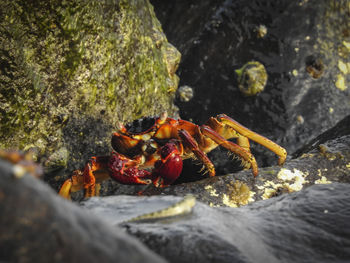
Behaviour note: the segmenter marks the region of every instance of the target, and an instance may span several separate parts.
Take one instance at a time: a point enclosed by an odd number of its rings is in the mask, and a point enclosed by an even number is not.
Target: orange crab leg
[[[258,167],[255,159],[253,155],[242,147],[232,142],[227,140],[212,129],[206,125],[202,125],[201,128],[201,132],[205,135],[209,137],[211,139],[216,143],[221,146],[236,154],[246,161],[251,165],[252,171],[254,176],[258,176]],[[248,143],[248,148],[249,146],[249,141]]]
[[[285,162],[287,155],[287,153],[285,149],[267,138],[252,131],[242,125],[231,118],[224,114],[217,115],[217,119],[224,124],[229,125],[227,126],[231,127],[241,135],[246,137],[262,145],[270,150],[279,156],[279,159],[278,164],[281,165]]]
[[[84,188],[84,196],[87,197],[96,196],[96,180],[101,181],[106,178],[108,178],[108,173],[99,173],[97,177],[93,172],[102,169],[107,169],[107,165],[109,156],[99,156],[97,157],[93,157],[89,160],[85,166],[83,171],[79,170],[74,171],[73,176],[65,181],[60,189],[59,194],[60,195],[68,199],[69,199],[72,192],[78,191]]]
[[[215,176],[215,169],[213,164],[207,156],[201,149],[200,151],[198,144],[194,138],[185,130],[179,130],[179,135],[183,142],[186,148],[190,149],[199,160],[203,162],[208,171],[210,176]]]

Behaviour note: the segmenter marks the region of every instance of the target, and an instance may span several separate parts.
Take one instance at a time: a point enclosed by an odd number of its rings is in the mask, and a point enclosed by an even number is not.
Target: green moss
[[[82,151],[88,149],[92,151],[98,146],[107,149],[114,124],[118,121],[128,121],[146,115],[154,115],[166,110],[172,115],[176,110],[172,102],[178,82],[175,72],[180,59],[178,51],[168,43],[159,23],[149,2],[141,0],[115,2],[110,0],[98,1],[21,1],[5,0],[0,3],[1,16],[5,18],[0,23],[0,57],[2,65],[0,75],[0,148],[27,148],[33,145],[48,156],[65,146],[70,151]],[[94,126],[106,129],[103,133]],[[66,121],[57,121],[64,115]],[[100,146],[95,143],[101,140]],[[73,149],[79,143],[83,144]]]

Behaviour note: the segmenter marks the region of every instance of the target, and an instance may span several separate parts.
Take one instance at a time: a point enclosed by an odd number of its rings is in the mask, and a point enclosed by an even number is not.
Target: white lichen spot
[[[18,179],[23,177],[27,172],[25,168],[23,166],[16,164],[18,165],[14,165],[12,169],[12,173],[14,177]]]
[[[305,173],[297,169],[293,169],[293,171],[292,171],[288,169],[282,168],[279,173],[278,172],[277,178],[285,182],[287,187],[290,191],[300,191],[303,187],[304,184],[308,182],[308,181],[304,179],[308,176],[308,173]]]
[[[327,214],[328,212],[328,210],[324,210],[324,213]]]
[[[265,186],[260,185],[255,187],[258,189],[261,190],[265,188]]]
[[[218,196],[220,195],[216,193],[216,189],[212,189],[214,188],[210,185],[208,185],[203,188],[208,191],[211,196],[219,197]]]

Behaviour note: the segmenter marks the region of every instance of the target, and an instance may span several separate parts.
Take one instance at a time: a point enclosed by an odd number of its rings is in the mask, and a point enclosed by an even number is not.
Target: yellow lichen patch
[[[321,176],[321,179],[316,180],[315,183],[316,184],[328,184],[332,183],[332,182],[328,180],[325,176]]]
[[[218,196],[220,195],[216,193],[216,189],[212,189],[214,188],[210,185],[208,185],[203,188],[208,191],[211,196],[219,197]]]
[[[264,189],[264,194],[262,195],[262,199],[265,200],[277,195],[277,193],[281,191],[281,190],[285,192],[291,192],[288,187],[288,184],[282,183],[275,183],[272,181],[268,181],[261,187],[257,187],[260,189]]]
[[[347,64],[340,60],[338,62],[338,67],[340,71],[344,74],[348,74],[348,69]]]
[[[265,200],[271,198],[273,196],[275,196],[278,190],[279,189],[283,188],[283,185],[281,184],[277,184],[273,187],[275,188],[266,188],[263,195],[262,194],[262,199]]]
[[[341,153],[337,152],[332,152],[326,145],[320,144],[319,146],[319,150],[320,154],[328,159],[328,160],[332,161],[338,158],[339,159],[343,159],[344,157]]]
[[[248,204],[249,203],[253,201],[254,201],[252,197],[255,193],[251,191],[249,187],[244,183],[239,181],[234,181],[236,182],[231,182],[227,185],[228,189],[228,193],[227,194],[223,194],[223,204],[230,207],[237,207]]]
[[[350,42],[344,41],[342,43],[344,47],[348,49],[349,51],[350,49]]]
[[[346,166],[349,170],[350,168],[350,164],[349,162]]]
[[[316,154],[309,153],[305,153],[301,155],[300,158],[311,158]]]
[[[342,74],[338,74],[337,77],[337,79],[335,83],[335,86],[342,91],[346,90],[347,89],[347,85],[346,85],[344,76]]]

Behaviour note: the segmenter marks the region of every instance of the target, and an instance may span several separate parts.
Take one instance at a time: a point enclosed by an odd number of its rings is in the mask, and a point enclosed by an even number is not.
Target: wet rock
[[[194,91],[194,96],[190,103],[179,100],[180,113],[183,118],[202,124],[211,116],[224,112],[249,128],[275,141],[285,147],[290,154],[315,137],[334,125],[349,113],[350,107],[348,100],[350,94],[348,69],[349,53],[348,6],[346,1],[292,1],[285,0],[276,2],[272,0],[256,1],[187,1],[177,2],[152,0],[157,15],[168,38],[182,52],[182,61],[179,68],[180,85],[190,85]],[[235,71],[251,60],[260,61],[266,68],[268,79],[265,89],[258,96],[246,97],[240,93]],[[263,167],[275,163],[272,155],[260,146],[253,145],[253,152]],[[222,162],[223,156],[220,152],[215,152],[210,155],[215,160],[221,174],[234,171],[231,165]]]
[[[38,160],[50,171],[45,178],[54,186],[56,175],[60,180],[62,174],[54,171],[67,168],[67,177],[74,168],[80,168],[88,158],[97,154],[106,154],[110,152],[110,140],[117,121],[129,121],[143,116],[159,114],[165,110],[171,115],[176,115],[178,109],[172,104],[178,84],[178,78],[175,73],[180,59],[180,54],[167,40],[148,0],[87,2],[83,1],[28,1],[0,1],[0,110],[0,148],[29,149],[38,149]]]
[[[105,218],[114,225],[122,223],[127,232],[137,237],[150,248],[171,262],[345,262],[350,260],[350,196],[350,184],[335,183],[326,185],[315,185],[299,192],[270,199],[239,208],[214,208],[197,201],[191,214],[170,218],[124,223],[127,219],[162,208],[179,200],[179,198],[168,196],[139,197],[119,196],[90,199],[84,203],[84,207]]]
[[[103,220],[62,199],[45,184],[27,173],[19,179],[14,176],[14,166],[8,162],[0,159],[0,262],[115,262],[166,262],[150,251],[134,238],[127,235],[122,229],[112,226]]]

